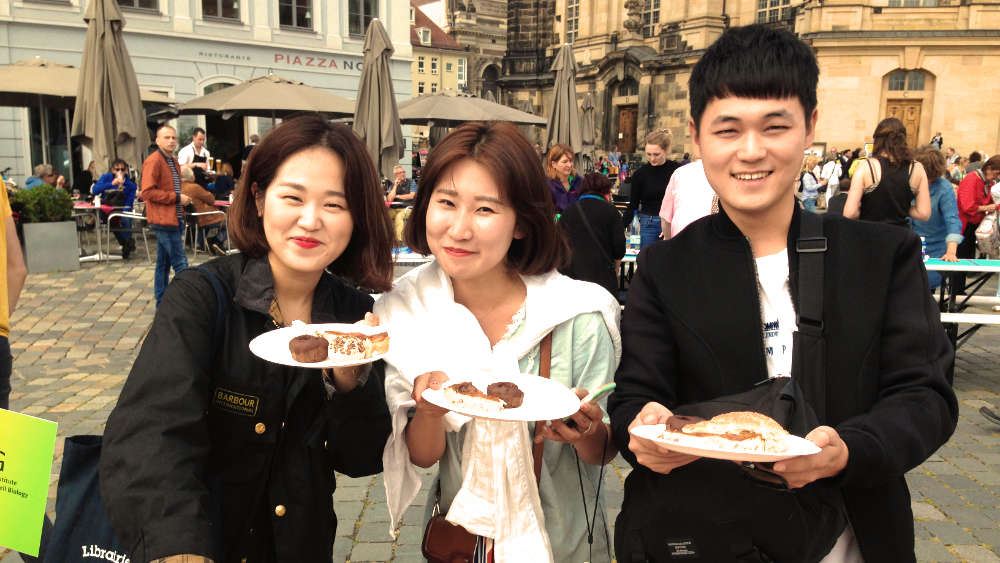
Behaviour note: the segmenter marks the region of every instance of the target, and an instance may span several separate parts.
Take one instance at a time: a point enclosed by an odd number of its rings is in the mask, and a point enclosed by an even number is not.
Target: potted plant
[[[20,191],[11,198],[12,207],[19,209],[19,219],[23,229],[22,239],[26,263],[29,273],[38,273],[75,270],[79,269],[79,252],[76,240],[76,224],[72,217],[73,202],[69,194],[64,190],[46,184]]]

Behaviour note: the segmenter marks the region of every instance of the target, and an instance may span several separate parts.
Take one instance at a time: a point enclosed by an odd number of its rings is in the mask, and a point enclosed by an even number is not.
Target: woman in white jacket
[[[603,467],[616,453],[601,404],[586,403],[572,416],[575,426],[556,421],[545,424],[541,476],[536,488],[531,453],[534,424],[485,421],[449,412],[422,399],[423,390],[464,380],[471,372],[490,371],[515,377],[522,373],[538,374],[540,341],[552,332],[551,378],[583,395],[585,391],[612,380],[620,355],[619,306],[612,296],[600,286],[570,279],[555,272],[568,253],[552,219],[554,211],[542,168],[529,142],[509,123],[469,123],[452,132],[431,153],[407,228],[407,242],[415,251],[434,255],[435,260],[406,274],[376,305],[376,314],[392,328],[392,348],[387,359],[386,392],[394,427],[383,456],[384,476],[392,530],[421,487],[418,469],[439,462],[439,473],[428,498],[426,519],[439,494],[441,511],[452,521],[479,536],[477,559],[492,549],[495,561],[609,561],[605,509],[597,496]]]

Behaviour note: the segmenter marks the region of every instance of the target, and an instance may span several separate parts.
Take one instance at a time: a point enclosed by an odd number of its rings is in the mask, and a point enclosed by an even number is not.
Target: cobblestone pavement
[[[62,438],[71,435],[101,433],[155,311],[152,296],[153,264],[135,260],[85,265],[76,273],[30,275],[13,319],[11,346],[14,357],[12,409],[58,422],[59,428],[49,496],[49,512],[53,518],[57,479],[62,457]],[[961,404],[961,417],[954,437],[924,464],[907,474],[913,500],[919,561],[1000,561],[1000,428],[984,420],[977,411],[983,404],[1000,408],[1000,328],[982,329],[958,351],[955,384]],[[422,561],[419,551],[426,494],[421,494],[404,517],[397,539],[389,536],[385,494],[380,476],[352,479],[340,475],[334,499],[339,523],[334,549],[334,561]],[[605,475],[609,522],[613,522],[622,498],[623,483],[629,467],[618,457]],[[20,556],[0,548],[0,563],[20,563]]]

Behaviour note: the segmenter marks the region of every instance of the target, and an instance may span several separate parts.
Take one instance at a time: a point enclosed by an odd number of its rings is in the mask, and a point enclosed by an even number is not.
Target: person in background
[[[958,258],[975,258],[977,254],[977,247],[975,231],[984,218],[986,213],[996,212],[998,205],[992,201],[989,191],[990,185],[1000,177],[1000,154],[986,161],[981,167],[967,172],[960,183],[957,190],[957,198],[959,217],[962,223],[962,231],[963,241],[958,245],[957,254]],[[953,277],[955,286],[951,290],[956,294],[964,294],[966,275],[960,274]]]
[[[209,214],[196,216],[199,229],[198,235],[201,241],[196,240],[193,244],[200,244],[204,242],[205,246],[211,249],[211,253],[220,256],[227,254],[221,247],[225,244],[226,236],[226,216],[221,213],[213,213],[221,211],[215,206],[215,195],[194,182],[194,172],[189,168],[181,168],[181,193],[189,197],[195,213],[207,213]]]
[[[613,173],[617,174],[618,170],[621,166],[622,162],[620,153],[617,145],[614,145],[608,155],[608,160]]]
[[[621,227],[621,215],[611,202],[612,182],[600,172],[592,172],[585,175],[581,183],[579,200],[567,208],[561,216],[558,225],[567,238],[571,252],[569,264],[559,269],[561,273],[571,278],[595,283],[605,288],[614,296],[618,296],[618,266],[625,253],[625,240],[624,231]]]
[[[965,167],[965,172],[966,174],[974,170],[980,169],[983,165],[983,158],[981,153],[977,151],[973,151],[968,158],[968,162]]]
[[[873,152],[876,157],[867,159],[864,166],[859,167],[853,176],[849,194],[844,206],[844,217],[884,223],[909,228],[908,216],[925,222],[931,217],[930,199],[927,189],[928,180],[921,164],[912,160],[913,150],[907,145],[906,128],[898,118],[890,117],[879,122],[874,132]]]
[[[841,178],[843,170],[837,150],[834,149],[826,153],[818,178],[824,184],[817,199],[817,208],[826,209],[830,198],[834,195],[834,191],[839,188]]]
[[[574,162],[575,154],[570,146],[563,144],[556,144],[550,149],[546,158],[546,174],[548,178],[548,184],[557,214],[561,213],[570,205],[577,201],[579,194],[578,190],[581,178],[574,172]]]
[[[718,199],[705,174],[703,162],[699,159],[680,167],[672,174],[665,191],[659,214],[661,225],[661,239],[668,240],[678,235],[686,226],[703,217],[718,211]]]
[[[819,157],[811,153],[804,158],[799,175],[799,184],[798,193],[803,206],[807,211],[816,212],[816,202],[819,196],[819,188],[824,185],[824,181],[817,179],[815,171],[819,161]]]
[[[679,164],[681,166],[687,165],[687,164],[691,162],[690,155],[690,153],[685,152]]]
[[[216,176],[212,190],[216,200],[227,200],[235,188],[234,179],[234,172],[231,164],[224,162],[220,169],[220,173]]]
[[[249,139],[250,141],[248,145],[243,148],[241,156],[241,160],[244,161],[248,160],[251,153],[255,147],[259,142],[260,138],[258,134],[252,134]]]
[[[389,215],[394,227],[395,239],[398,243],[402,243],[404,239],[404,231],[406,222],[412,211],[413,202],[417,194],[418,187],[416,181],[406,177],[405,169],[397,164],[393,169],[393,182],[386,196],[386,202],[390,204]]]
[[[957,254],[958,246],[963,240],[962,223],[959,217],[957,201],[952,184],[946,179],[945,159],[942,153],[931,144],[917,150],[914,156],[915,160],[921,163],[930,179],[929,190],[931,201],[931,217],[927,222],[910,218],[912,229],[924,239],[926,256],[933,258],[939,258],[946,261],[954,262],[958,260]],[[933,290],[940,286],[943,277],[938,271],[927,270],[929,289]]]
[[[969,162],[968,157],[958,157],[949,167],[948,179],[953,185],[955,190],[965,176],[965,169]]]
[[[184,230],[184,214],[183,207],[190,203],[190,198],[181,192],[181,180],[180,169],[173,155],[177,145],[177,131],[169,125],[161,125],[156,132],[155,143],[158,149],[148,156],[143,164],[141,196],[146,204],[146,214],[147,220],[157,237],[157,258],[154,281],[154,296],[158,307],[161,301],[169,280],[169,274],[172,266],[175,276],[187,267],[187,260],[184,248],[183,234]]]
[[[339,534],[332,500],[338,472],[354,478],[378,473],[390,422],[384,395],[384,362],[320,370],[276,364],[252,354],[247,345],[255,337],[294,322],[379,324],[371,312],[373,298],[358,287],[385,293],[392,282],[391,234],[375,169],[363,145],[349,128],[311,114],[281,122],[250,157],[232,206],[231,232],[239,254],[218,258],[180,273],[168,287],[105,428],[99,470],[101,496],[114,531],[133,561],[162,563],[311,562],[332,561],[334,541],[351,541]],[[222,285],[222,313],[212,279]]]
[[[951,167],[955,162],[959,160],[960,156],[957,152],[954,147],[949,147],[946,151],[946,166]]]
[[[204,129],[197,127],[192,130],[192,142],[181,149],[177,154],[177,160],[181,168],[191,168],[194,172],[196,182],[203,187],[207,187],[211,181],[210,177],[212,173],[210,172],[209,159],[212,156],[205,146],[205,142],[207,137]]]
[[[492,549],[494,561],[609,562],[603,502],[596,494],[603,466],[616,456],[599,403],[587,402],[571,415],[572,425],[559,420],[534,423],[472,420],[438,407],[424,398],[424,391],[463,381],[481,370],[518,381],[521,373],[538,374],[544,360],[542,339],[551,334],[550,379],[574,390],[577,396],[610,381],[618,358],[618,303],[608,292],[594,284],[569,279],[556,271],[569,251],[553,220],[554,210],[543,169],[533,157],[531,145],[512,123],[468,123],[456,128],[431,152],[406,235],[410,248],[435,260],[408,272],[376,302],[375,312],[392,330],[393,342],[387,357],[386,394],[394,427],[384,452],[384,482],[392,529],[421,490],[421,468],[438,468],[423,511],[426,522],[435,503],[454,522],[478,537],[474,561],[487,561]],[[532,463],[532,446],[541,448],[538,487]],[[580,509],[582,502],[597,510],[592,515]]]
[[[61,189],[65,187],[65,178],[56,172],[52,165],[47,163],[35,165],[33,172],[33,176],[29,176],[25,181],[24,189],[29,190],[40,185],[49,185]]]
[[[939,130],[932,138],[930,142],[936,149],[941,150],[943,143],[943,138],[941,133]]]
[[[137,190],[135,182],[128,175],[128,165],[123,159],[117,159],[112,162],[111,171],[100,176],[92,189],[93,195],[101,198],[102,205],[107,205],[127,211],[132,211]],[[136,249],[131,230],[131,219],[119,217],[115,217],[112,222],[112,232],[120,245],[123,259],[127,259]],[[102,211],[101,215],[107,220],[107,214]]]
[[[73,193],[74,199],[90,200],[92,194],[91,191],[93,185],[98,177],[95,160],[91,160],[87,168],[80,171],[74,179],[74,186]]]
[[[661,229],[659,213],[666,188],[672,174],[679,167],[678,163],[666,159],[671,143],[671,135],[669,129],[660,129],[647,134],[645,141],[645,152],[648,162],[637,170],[630,178],[631,188],[629,206],[623,216],[624,228],[628,228],[632,221],[634,213],[638,213],[640,226],[640,249],[660,239]]]

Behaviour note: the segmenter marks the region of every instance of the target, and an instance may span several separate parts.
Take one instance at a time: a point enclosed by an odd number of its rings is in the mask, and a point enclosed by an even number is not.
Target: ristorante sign
[[[266,57],[266,62],[257,58],[258,54],[237,50],[228,51],[200,50],[196,53],[199,59],[220,62],[256,64],[264,64],[277,66],[333,70],[344,72],[360,74],[364,63],[360,57],[356,57],[316,54],[307,54],[283,51],[273,51],[260,54]]]

